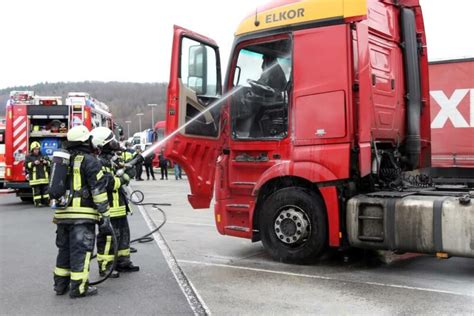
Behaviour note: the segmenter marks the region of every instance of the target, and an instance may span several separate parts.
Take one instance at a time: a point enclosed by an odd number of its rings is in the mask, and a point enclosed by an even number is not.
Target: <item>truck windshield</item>
[[[254,44],[240,49],[234,74],[234,87],[241,87],[233,97],[231,103],[232,129],[234,139],[280,139],[286,137],[288,133],[288,98],[291,76],[291,41],[286,39],[258,44]]]

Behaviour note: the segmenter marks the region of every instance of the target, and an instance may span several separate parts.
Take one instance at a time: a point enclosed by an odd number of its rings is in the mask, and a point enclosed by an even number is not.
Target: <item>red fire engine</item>
[[[112,115],[106,105],[94,99],[88,93],[69,93],[66,99],[66,105],[62,101],[62,97],[54,96],[36,96],[33,91],[12,91],[6,107],[5,154],[6,169],[5,174],[5,186],[16,190],[18,196],[23,200],[30,200],[31,192],[25,171],[24,162],[25,158],[28,153],[30,145],[33,141],[38,141],[41,145],[41,154],[50,156],[56,148],[60,148],[66,137],[68,129],[76,125],[84,125],[91,129],[98,126],[113,127]]]
[[[353,247],[427,253],[441,257],[456,256],[474,257],[473,239],[474,205],[467,187],[430,186],[430,178],[419,174],[420,169],[430,167],[430,103],[426,40],[422,14],[418,0],[338,0],[278,0],[268,4],[244,20],[238,27],[223,89],[218,45],[211,39],[180,27],[175,27],[167,106],[167,134],[180,130],[166,145],[166,156],[180,164],[188,175],[191,191],[188,200],[194,208],[208,208],[215,188],[215,219],[219,233],[263,242],[264,248],[278,261],[303,263],[311,261],[327,247]]]

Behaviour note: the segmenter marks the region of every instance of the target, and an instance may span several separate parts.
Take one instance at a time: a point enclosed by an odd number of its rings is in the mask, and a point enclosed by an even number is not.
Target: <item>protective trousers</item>
[[[122,216],[124,217],[111,218],[111,222],[116,235],[118,247],[117,262],[117,267],[128,266],[130,262],[130,231],[127,216]],[[99,264],[99,268],[100,272],[106,272],[112,264],[114,259],[114,248],[112,236],[107,233],[101,232],[99,231],[97,238],[97,252],[98,250],[97,260]]]
[[[32,185],[32,190],[34,205],[37,206],[41,205],[41,204],[45,205],[49,205],[49,195],[47,189],[48,191],[48,184],[38,184],[36,185]]]
[[[57,224],[56,244],[59,249],[56,263],[56,267],[54,271],[54,288],[57,293],[64,293],[70,283],[71,293],[76,294],[83,294],[87,289],[89,273],[89,266],[94,246],[95,232],[95,224],[91,223],[84,223],[80,224]]]

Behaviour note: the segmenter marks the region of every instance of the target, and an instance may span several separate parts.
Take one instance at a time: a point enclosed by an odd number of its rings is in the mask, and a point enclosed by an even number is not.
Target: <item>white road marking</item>
[[[360,284],[384,287],[411,290],[435,293],[443,294],[447,294],[459,296],[470,297],[474,297],[474,294],[456,292],[452,291],[428,288],[417,287],[393,284],[365,281],[350,280],[318,275],[303,274],[297,273],[265,269],[255,268],[240,266],[207,262],[187,260],[178,260],[179,264],[180,263],[195,265],[211,266],[223,268],[228,268],[233,269],[267,273],[289,276],[315,279],[332,281],[344,283],[349,283]]]
[[[186,276],[179,266],[177,261],[166,242],[159,231],[153,234],[154,239],[161,251],[169,267],[195,315],[211,315],[210,311],[197,291],[191,282]],[[155,224],[146,210],[143,206],[137,205],[138,208],[150,230],[157,229]],[[129,185],[128,189],[131,194],[131,189]]]

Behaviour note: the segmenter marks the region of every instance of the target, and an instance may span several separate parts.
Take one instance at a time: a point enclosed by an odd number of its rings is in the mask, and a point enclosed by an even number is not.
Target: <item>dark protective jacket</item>
[[[146,157],[145,157],[144,161],[144,165],[147,166],[151,166],[155,157],[155,153],[151,153],[151,154]]]
[[[100,161],[92,154],[88,146],[77,146],[69,149],[71,156],[71,172],[68,176],[69,190],[71,190],[72,197],[66,209],[56,209],[54,220],[57,223],[64,223],[68,224],[80,222],[97,222],[99,219],[99,214],[110,216],[107,192],[107,180],[102,169]]]
[[[49,184],[49,176],[48,171],[50,163],[48,158],[41,155],[42,154],[35,155],[32,153],[26,157],[25,161],[26,167],[29,177],[29,184],[32,186],[42,184]],[[41,161],[37,166],[35,163],[35,161]]]
[[[107,190],[108,198],[110,209],[109,208],[111,218],[115,218],[122,217],[126,216],[129,210],[126,197],[122,187],[123,183],[121,182],[120,178],[115,176],[115,168],[112,162],[113,154],[103,153],[99,157],[102,167],[102,169],[107,180]]]
[[[276,90],[281,92],[282,91],[286,90],[287,82],[285,74],[280,65],[276,64],[276,65],[269,66],[271,67],[268,71],[264,71],[258,81]]]

